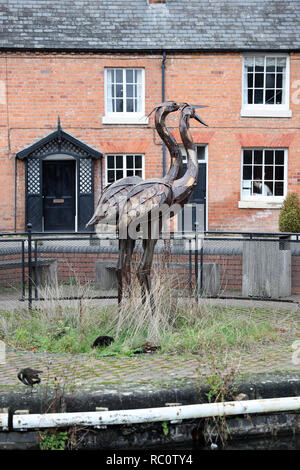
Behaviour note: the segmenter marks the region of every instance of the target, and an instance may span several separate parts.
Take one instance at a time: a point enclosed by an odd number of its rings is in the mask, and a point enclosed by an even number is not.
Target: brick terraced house
[[[202,208],[202,227],[211,230],[277,231],[279,210],[288,191],[300,191],[300,0],[294,0],[111,0],[0,0],[0,19],[3,33],[0,42],[0,232],[24,231],[27,222],[32,222],[34,231],[84,231],[102,189],[107,184],[125,176],[160,177],[169,169],[169,155],[154,129],[153,116],[147,117],[153,107],[163,100],[174,100],[205,105],[200,114],[210,127],[205,128],[195,121],[191,122],[193,136],[199,155],[199,180],[190,203]],[[179,143],[178,113],[167,120]]]

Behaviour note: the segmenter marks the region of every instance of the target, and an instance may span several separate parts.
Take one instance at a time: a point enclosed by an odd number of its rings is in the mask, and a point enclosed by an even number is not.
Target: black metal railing
[[[290,250],[294,266],[297,266],[299,258],[299,281],[297,275],[297,269],[290,274],[293,282],[291,293],[300,293],[300,233],[290,233],[210,231],[199,231],[196,223],[194,232],[165,232],[161,234],[160,240],[170,240],[168,256],[170,264],[183,271],[183,294],[192,297],[198,302],[200,297],[245,297],[244,279],[245,263],[245,242],[264,244],[273,243],[280,250]],[[81,265],[85,268],[87,278],[92,279],[95,262],[103,259],[116,262],[118,254],[118,244],[116,236],[112,237],[109,233],[99,236],[94,232],[74,233],[34,233],[29,223],[26,232],[14,233],[0,233],[0,285],[15,285],[20,279],[20,291],[19,300],[28,302],[28,308],[32,309],[33,301],[42,299],[40,292],[41,276],[39,268],[53,264],[58,262],[58,269],[61,273],[62,282],[71,282],[72,272],[81,276]],[[164,250],[163,243],[157,245],[156,256],[158,260],[166,257]],[[262,298],[281,297],[274,295],[258,295],[248,294],[252,297]],[[94,298],[106,298],[105,292],[100,295],[95,294]],[[79,282],[85,282],[84,272]],[[110,294],[109,298],[118,296]]]

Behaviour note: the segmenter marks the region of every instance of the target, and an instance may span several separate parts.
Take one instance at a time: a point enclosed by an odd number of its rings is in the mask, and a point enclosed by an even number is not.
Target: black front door
[[[198,166],[199,170],[198,177],[198,181],[196,186],[191,196],[189,201],[184,210],[186,213],[179,218],[178,223],[179,230],[186,231],[195,231],[195,222],[198,222],[198,230],[202,231],[206,229],[206,177],[207,165],[205,159],[205,146],[197,146]],[[182,175],[186,173],[187,167],[186,161],[184,162],[182,169]]]
[[[75,161],[43,161],[43,205],[44,227],[44,231],[75,231]]]

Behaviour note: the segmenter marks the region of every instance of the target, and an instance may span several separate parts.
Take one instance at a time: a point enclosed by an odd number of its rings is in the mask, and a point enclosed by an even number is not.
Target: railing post
[[[201,238],[200,256],[200,296],[204,295],[203,294],[203,251],[204,233],[203,236]],[[199,237],[198,235],[198,239],[199,241]]]
[[[195,300],[198,305],[198,224],[199,226],[198,222],[195,222],[195,250],[194,254],[195,268]]]
[[[188,243],[189,263],[189,295],[192,296],[192,242],[191,238],[188,239]]]
[[[22,249],[22,301],[26,300],[25,299],[25,250],[24,241],[23,239],[21,243]]]
[[[34,240],[34,280],[35,296],[35,300],[38,300],[38,269],[37,252],[37,240]]]
[[[32,224],[28,223],[27,225],[28,245],[28,309],[32,311],[32,252],[31,248],[32,238]]]

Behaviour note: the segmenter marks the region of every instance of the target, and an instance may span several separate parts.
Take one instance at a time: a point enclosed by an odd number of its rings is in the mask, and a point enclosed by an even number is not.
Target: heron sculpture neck
[[[157,109],[155,115],[155,126],[158,133],[162,140],[165,144],[169,151],[171,159],[171,165],[169,170],[162,180],[165,182],[171,182],[175,180],[180,174],[182,167],[182,154],[179,146],[176,140],[172,134],[167,127],[165,121],[167,117],[170,113],[175,111],[179,109],[180,105],[174,102],[171,102]]]
[[[197,114],[192,106],[185,104],[181,112],[179,129],[181,137],[187,156],[187,169],[184,175],[180,178],[174,181],[172,186],[174,193],[175,202],[180,204],[182,206],[187,203],[198,180],[198,165],[197,150],[192,138],[189,126],[190,118],[193,118],[202,124],[206,125]]]

